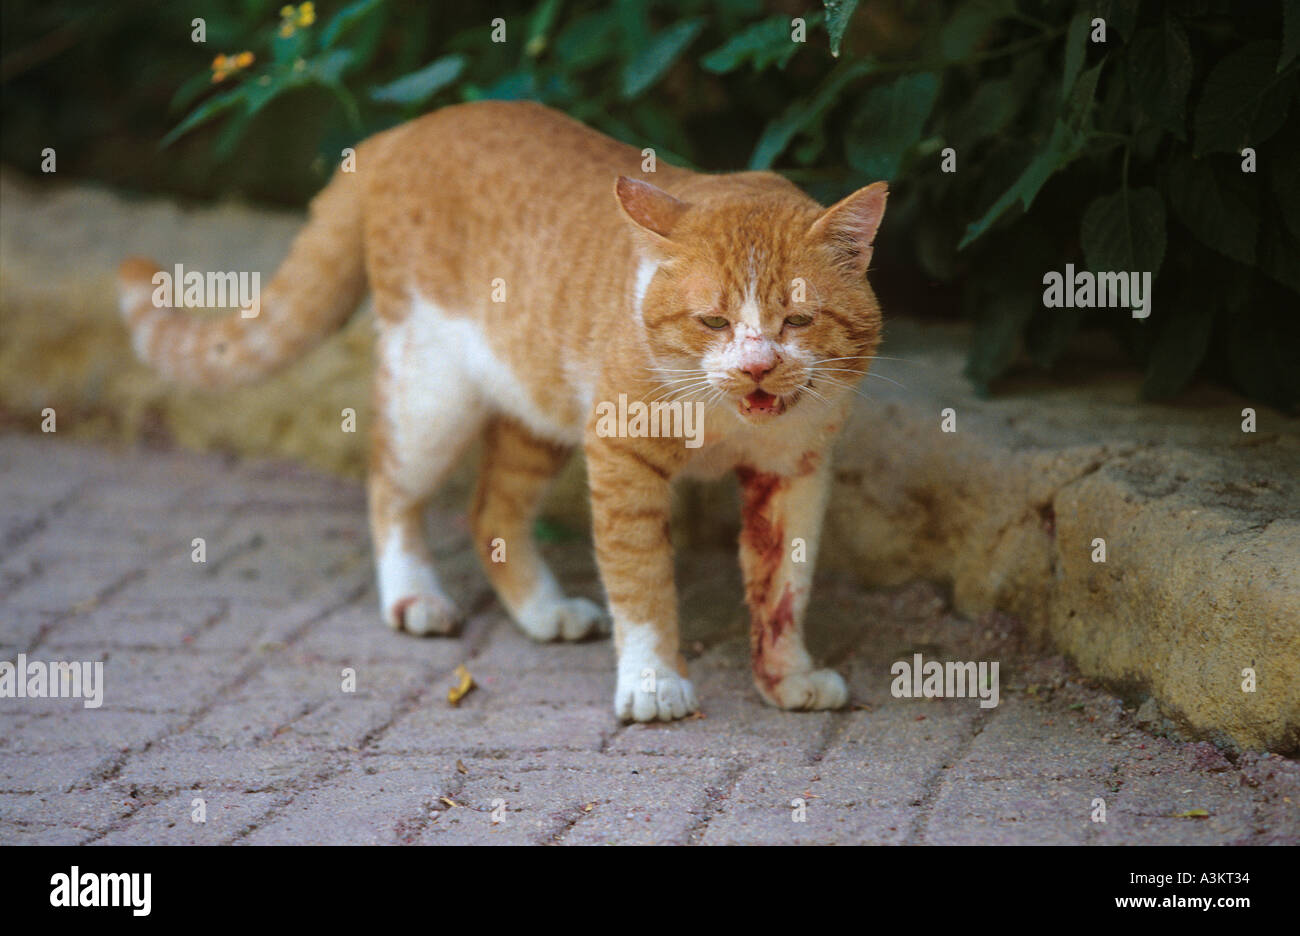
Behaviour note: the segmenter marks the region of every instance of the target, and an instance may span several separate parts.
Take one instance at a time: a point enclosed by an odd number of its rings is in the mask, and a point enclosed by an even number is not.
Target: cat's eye
[[[801,327],[809,325],[812,321],[812,317],[804,314],[798,314],[787,317],[784,324],[794,327]]]
[[[702,316],[699,320],[708,327],[715,330],[724,328],[729,325],[729,321],[724,316]]]

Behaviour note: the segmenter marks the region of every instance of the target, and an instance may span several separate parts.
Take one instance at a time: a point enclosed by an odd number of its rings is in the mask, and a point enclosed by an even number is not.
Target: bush
[[[436,106],[481,98],[534,98],[677,163],[714,169],[773,167],[826,202],[880,177],[891,181],[890,219],[876,261],[886,312],[915,304],[908,283],[922,277],[926,305],[956,301],[975,324],[967,374],[984,391],[1022,361],[1051,369],[1085,328],[1111,331],[1145,371],[1144,396],[1171,398],[1198,374],[1227,381],[1251,396],[1291,410],[1300,402],[1300,132],[1291,112],[1300,82],[1300,1],[1126,0],[965,0],[858,5],[855,0],[827,0],[824,10],[783,3],[777,13],[756,0],[629,0],[614,5],[548,0],[495,12],[395,0],[360,0],[323,9],[251,1],[214,5],[207,26],[233,57],[183,83],[172,104],[190,111],[173,126],[167,141],[200,139],[214,169],[261,154],[291,164],[293,175],[266,171],[299,199],[318,187],[348,143]],[[1079,269],[1151,272],[1154,282],[1153,314],[1139,321],[1125,309],[1044,308],[1043,276],[1070,263]],[[507,42],[493,42],[489,18],[504,18]],[[793,16],[802,16],[807,42],[792,42]]]

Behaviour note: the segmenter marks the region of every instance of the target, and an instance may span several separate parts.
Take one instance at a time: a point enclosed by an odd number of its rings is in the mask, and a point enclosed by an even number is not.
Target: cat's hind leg
[[[449,634],[459,623],[460,613],[439,582],[425,536],[425,510],[428,500],[482,427],[488,412],[477,390],[454,368],[454,356],[430,344],[418,330],[422,324],[413,318],[388,326],[380,341],[375,389],[376,418],[368,478],[369,510],[381,614],[388,626],[417,635]]]
[[[581,639],[602,629],[604,615],[597,605],[583,598],[566,598],[538,551],[531,531],[541,500],[551,481],[568,459],[570,450],[541,439],[510,419],[500,416],[491,419],[485,431],[483,457],[471,518],[476,547],[494,589],[513,619],[528,636],[540,641]]]

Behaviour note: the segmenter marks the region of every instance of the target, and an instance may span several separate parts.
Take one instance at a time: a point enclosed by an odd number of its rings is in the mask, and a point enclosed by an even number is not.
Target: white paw
[[[787,710],[810,710],[835,709],[843,707],[848,702],[848,689],[841,675],[830,668],[787,675],[769,687],[759,684],[760,692],[771,705]]]
[[[518,611],[516,618],[521,629],[534,640],[543,641],[565,640],[570,641],[579,640],[593,634],[606,632],[604,612],[599,606],[584,598],[549,597],[544,600],[530,602]]]
[[[452,633],[459,622],[459,614],[454,604],[442,596],[431,594],[421,594],[401,598],[388,607],[384,616],[389,626],[416,636],[445,635]]]
[[[669,721],[682,718],[697,711],[698,704],[692,683],[687,679],[661,667],[648,668],[638,671],[631,668],[620,667],[614,705],[616,715],[623,721],[647,722],[656,720]]]

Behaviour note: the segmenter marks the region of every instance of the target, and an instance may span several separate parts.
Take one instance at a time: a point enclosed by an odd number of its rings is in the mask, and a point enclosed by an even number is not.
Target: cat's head
[[[774,177],[764,174],[733,185],[728,193],[687,203],[645,182],[620,177],[615,188],[618,200],[634,228],[642,258],[636,285],[640,310],[662,399],[704,400],[731,409],[746,423],[770,422],[792,411],[829,406],[860,381],[880,340],[880,309],[865,277],[888,194],[883,181],[867,186],[825,210]]]

